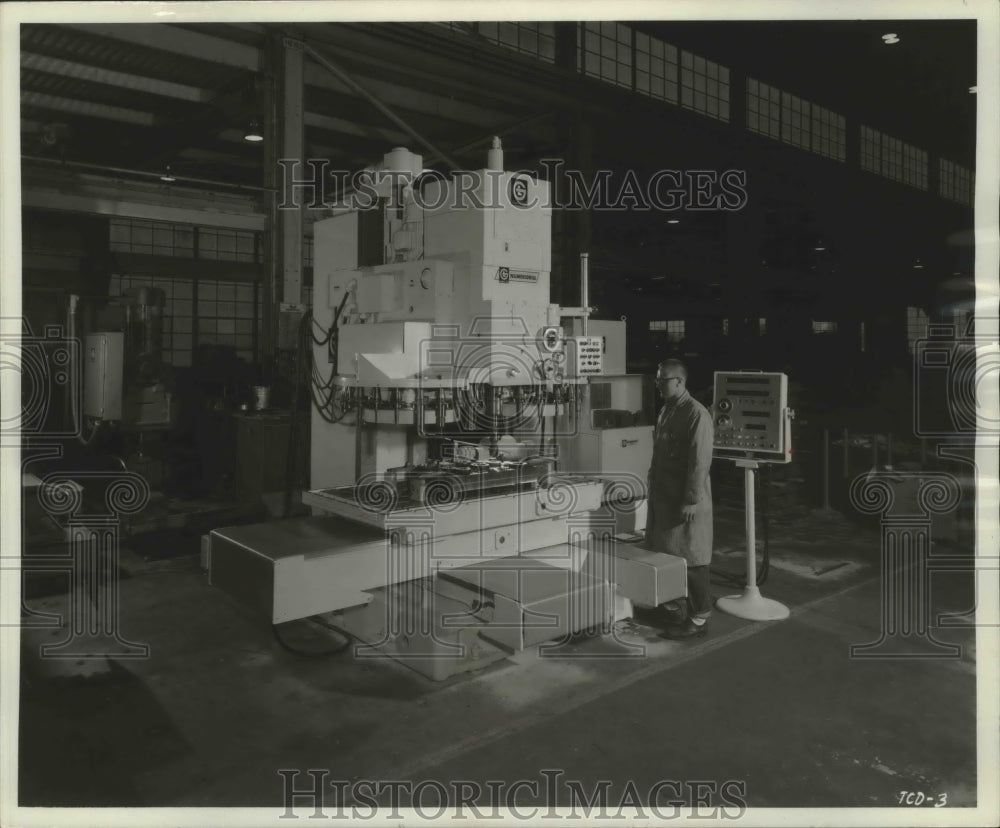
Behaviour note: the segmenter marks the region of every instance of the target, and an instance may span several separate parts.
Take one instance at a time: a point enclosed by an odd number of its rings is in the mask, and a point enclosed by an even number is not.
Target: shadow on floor
[[[19,733],[19,805],[27,807],[127,807],[147,804],[134,784],[135,776],[191,752],[160,703],[155,700],[146,683],[115,662],[108,662],[109,671],[90,677],[44,677],[30,666],[37,654],[25,653],[22,663]]]

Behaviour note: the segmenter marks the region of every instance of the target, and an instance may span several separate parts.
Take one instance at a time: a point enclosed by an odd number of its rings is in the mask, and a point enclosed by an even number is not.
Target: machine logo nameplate
[[[517,282],[537,283],[540,275],[538,271],[513,270],[504,266],[500,266],[497,272],[497,280],[502,283]]]
[[[510,180],[509,189],[510,200],[513,205],[518,206],[526,206],[528,201],[529,190],[527,178],[519,177],[515,177]]]

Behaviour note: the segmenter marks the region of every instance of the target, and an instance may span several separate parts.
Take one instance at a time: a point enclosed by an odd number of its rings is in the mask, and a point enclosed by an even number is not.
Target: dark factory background
[[[675,190],[669,209],[642,209],[645,192],[621,209],[554,209],[552,300],[571,305],[579,300],[579,253],[591,254],[591,298],[600,319],[627,319],[628,370],[650,374],[663,357],[680,354],[690,363],[696,389],[709,389],[713,370],[751,368],[788,372],[807,452],[813,426],[894,435],[899,447],[913,437],[913,345],[934,321],[966,327],[973,304],[976,22],[911,20],[838,22],[613,22],[380,24],[24,25],[21,30],[21,104],[23,203],[23,309],[34,331],[66,320],[70,294],[80,295],[80,333],[121,323],[125,292],[143,286],[162,290],[162,376],[172,395],[171,428],[150,441],[164,440],[174,461],[161,471],[166,485],[194,495],[234,485],[236,428],[226,414],[251,401],[254,384],[270,386],[272,403],[288,406],[293,382],[287,324],[280,309],[283,271],[300,266],[304,301],[309,302],[312,265],[311,222],[326,211],[304,211],[300,252],[276,226],[282,36],[302,37],[331,54],[398,116],[467,169],[478,169],[493,134],[503,138],[507,166],[552,178],[561,198],[572,194],[572,181],[552,174],[557,160],[589,186],[606,172],[604,198],[619,196],[628,176],[647,183],[658,171],[674,171],[661,191]],[[372,105],[317,66],[308,65],[302,92],[305,156],[329,161],[328,170],[357,171],[397,145],[423,150]],[[740,199],[719,210],[718,178],[734,170]],[[425,165],[445,171],[440,159],[425,152]],[[880,35],[891,29],[901,42],[887,45]],[[710,175],[696,193],[696,171]],[[245,140],[252,127],[263,140]]]

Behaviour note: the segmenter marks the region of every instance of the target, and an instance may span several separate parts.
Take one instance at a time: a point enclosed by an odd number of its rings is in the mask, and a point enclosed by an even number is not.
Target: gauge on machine
[[[559,349],[561,341],[561,329],[554,327],[548,327],[542,331],[541,339],[544,350],[550,352],[554,352]]]
[[[727,415],[722,415],[717,418],[716,422],[716,426],[720,429],[726,430],[732,427],[732,419]]]
[[[420,284],[423,289],[430,289],[433,279],[433,271],[429,268],[425,268],[421,271],[420,280]]]
[[[717,406],[718,410],[723,412],[727,412],[731,410],[733,406],[731,401],[728,398],[724,398],[718,402]]]

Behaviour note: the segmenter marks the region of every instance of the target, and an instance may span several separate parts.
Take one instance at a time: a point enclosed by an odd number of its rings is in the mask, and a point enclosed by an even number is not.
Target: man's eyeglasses
[[[657,378],[656,383],[668,383],[672,381],[679,381],[683,379],[682,377],[668,377],[664,378],[660,377],[662,378]]]

